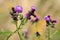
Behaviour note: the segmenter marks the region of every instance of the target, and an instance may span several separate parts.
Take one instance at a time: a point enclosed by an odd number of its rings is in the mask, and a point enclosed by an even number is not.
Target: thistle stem
[[[48,40],[50,40],[50,27],[48,27]]]
[[[19,31],[20,27],[16,29],[13,33],[8,36],[6,40],[8,40],[12,35],[18,31]],[[22,24],[19,25],[22,26]],[[20,40],[21,40],[21,39],[20,38]]]
[[[22,40],[21,36],[19,32],[20,31],[16,31],[18,32],[18,37],[19,35],[20,40]],[[18,29],[18,24],[17,26],[18,22],[16,20],[16,29]]]

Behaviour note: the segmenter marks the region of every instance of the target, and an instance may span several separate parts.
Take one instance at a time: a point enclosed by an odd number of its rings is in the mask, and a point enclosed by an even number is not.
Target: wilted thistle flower
[[[36,36],[39,37],[40,35],[40,33],[38,32],[36,32]]]
[[[22,13],[23,9],[21,5],[20,7],[19,5],[15,7],[15,11],[18,13]]]
[[[45,15],[46,25],[46,26],[50,26],[49,25],[52,27],[54,27],[54,26],[57,21],[56,20],[52,20],[50,17],[50,15],[46,16]]]

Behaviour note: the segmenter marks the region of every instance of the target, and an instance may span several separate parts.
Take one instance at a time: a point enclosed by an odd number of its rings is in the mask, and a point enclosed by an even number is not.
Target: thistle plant
[[[40,18],[37,14],[35,14],[36,9],[37,10],[35,6],[32,6],[30,12],[29,10],[27,14],[26,12],[26,17],[29,21],[30,19],[30,22],[32,22],[32,24],[36,23],[36,24],[37,25],[37,22],[41,19]],[[40,37],[40,33],[37,31],[35,34],[38,39],[41,40],[39,39]],[[32,16],[36,19],[34,19],[30,16]],[[36,26],[36,30],[37,28],[37,26]]]
[[[19,30],[20,30],[22,25],[26,24],[28,20],[31,20],[29,21],[33,23],[38,21],[39,19],[40,18],[36,15],[35,15],[34,11],[35,13],[36,9],[33,5],[31,8],[31,11],[28,11],[28,13],[26,13],[25,18],[22,14],[23,10],[22,6],[15,6],[17,7],[12,7],[11,10],[10,14],[12,18],[15,23],[16,27],[16,30],[11,34],[7,37],[7,40],[15,33],[18,32],[18,33],[20,40],[22,40],[21,34],[20,34]],[[27,38],[28,38],[28,31],[25,31],[24,33],[24,37]],[[18,25],[18,21],[20,20],[21,21],[20,25]],[[35,19],[35,20],[31,18],[32,15]],[[18,17],[19,15],[19,19]],[[37,35],[38,35],[38,34],[37,33]]]
[[[21,14],[23,10],[22,6],[16,6],[16,7],[12,7],[11,11],[12,10],[12,12],[10,12],[10,14],[14,22],[15,22],[15,25],[16,25],[16,30],[11,34],[7,38],[7,40],[15,33],[18,32],[18,35],[19,35],[20,40],[22,40],[21,34],[19,33],[19,31],[21,28],[22,25],[24,25],[24,23],[26,23],[27,22],[27,19],[23,18],[23,15]],[[21,21],[21,24],[20,25],[18,25],[18,22],[19,20]],[[18,19],[18,16],[19,16],[19,19]],[[24,19],[25,21],[23,21]],[[19,27],[18,27],[19,26]]]
[[[28,13],[26,13],[26,18],[32,22],[34,23],[35,22],[39,21],[40,17],[39,19],[39,15],[38,17],[34,12],[36,11],[36,9],[33,5],[31,8],[31,11],[28,11]],[[33,17],[31,17],[32,15],[35,19],[35,20],[31,18]]]
[[[37,11],[37,10],[35,6],[33,6],[31,7],[31,10],[28,11],[28,13],[27,13],[23,16],[22,12],[23,12],[23,7],[18,5],[19,6],[13,7],[11,8],[10,15],[11,15],[11,17],[13,20],[16,26],[16,30],[10,34],[9,34],[6,40],[9,40],[10,37],[17,32],[20,40],[23,40],[21,33],[19,30],[21,30],[23,28],[23,25],[25,25],[28,22],[28,20],[33,24],[38,22],[38,21],[40,21],[40,17],[37,14],[35,14],[35,11]],[[48,40],[52,39],[50,38],[50,27],[54,28],[56,22],[57,23],[57,20],[53,20],[51,19],[50,15],[47,15],[47,16],[46,15],[44,19],[45,19],[46,22],[46,25],[48,29]],[[28,40],[27,38],[28,38],[29,32],[28,30],[24,30],[23,35],[25,39]],[[40,36],[42,35],[38,31],[35,33],[36,37],[38,37],[39,40],[40,40]],[[18,22],[20,21],[20,24],[18,25]],[[36,29],[37,29],[37,24],[36,24]],[[33,18],[31,16],[33,16]],[[33,18],[35,18],[33,19]],[[30,27],[29,27],[30,28]]]
[[[46,17],[45,15],[46,25],[48,28],[48,40],[50,40],[50,27],[54,28],[55,24],[56,22],[57,24],[57,20],[52,20],[50,16],[51,15],[47,15]]]

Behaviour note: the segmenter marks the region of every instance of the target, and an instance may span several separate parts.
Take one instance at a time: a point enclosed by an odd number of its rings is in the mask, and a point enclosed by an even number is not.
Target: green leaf
[[[60,40],[60,30],[57,30],[56,34],[55,32],[54,34],[51,38],[51,40]]]
[[[0,31],[0,35],[6,35],[7,36],[11,34],[12,32],[13,34],[13,32],[6,30],[4,30],[4,29]]]
[[[60,36],[60,30],[58,30],[55,35],[58,36]]]

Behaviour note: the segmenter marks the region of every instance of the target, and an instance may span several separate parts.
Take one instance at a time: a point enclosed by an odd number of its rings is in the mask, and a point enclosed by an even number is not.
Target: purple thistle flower
[[[15,12],[22,13],[23,10],[22,6],[18,6],[20,5],[16,6],[15,10],[17,11]]]
[[[32,11],[36,11],[36,7],[34,6],[32,6],[31,9]]]
[[[45,15],[46,25],[47,26],[49,26],[50,25],[53,29],[55,25],[56,22],[57,24],[57,20],[51,20],[50,15],[46,16]]]
[[[27,19],[31,19],[31,17],[29,16],[32,16],[28,13],[26,13],[25,16]]]
[[[32,23],[37,22],[38,22],[40,18],[37,16],[36,15],[35,19],[30,19],[30,22],[34,22]]]
[[[36,21],[33,19],[29,19],[31,20],[29,21],[34,23]]]
[[[57,20],[52,20],[52,23],[57,23]]]
[[[49,15],[47,16],[45,16],[45,20],[48,21],[50,21],[51,20]]]
[[[36,22],[41,18],[39,16],[36,16],[35,22]]]
[[[39,17],[33,12],[36,11],[36,7],[34,6],[32,6],[31,9],[32,10],[27,12],[29,13],[26,13],[25,17],[31,21],[29,22],[37,22],[39,19]],[[31,18],[32,15],[35,19],[35,20]]]
[[[49,26],[51,21],[50,15],[46,16],[45,15],[46,25],[47,26]]]

